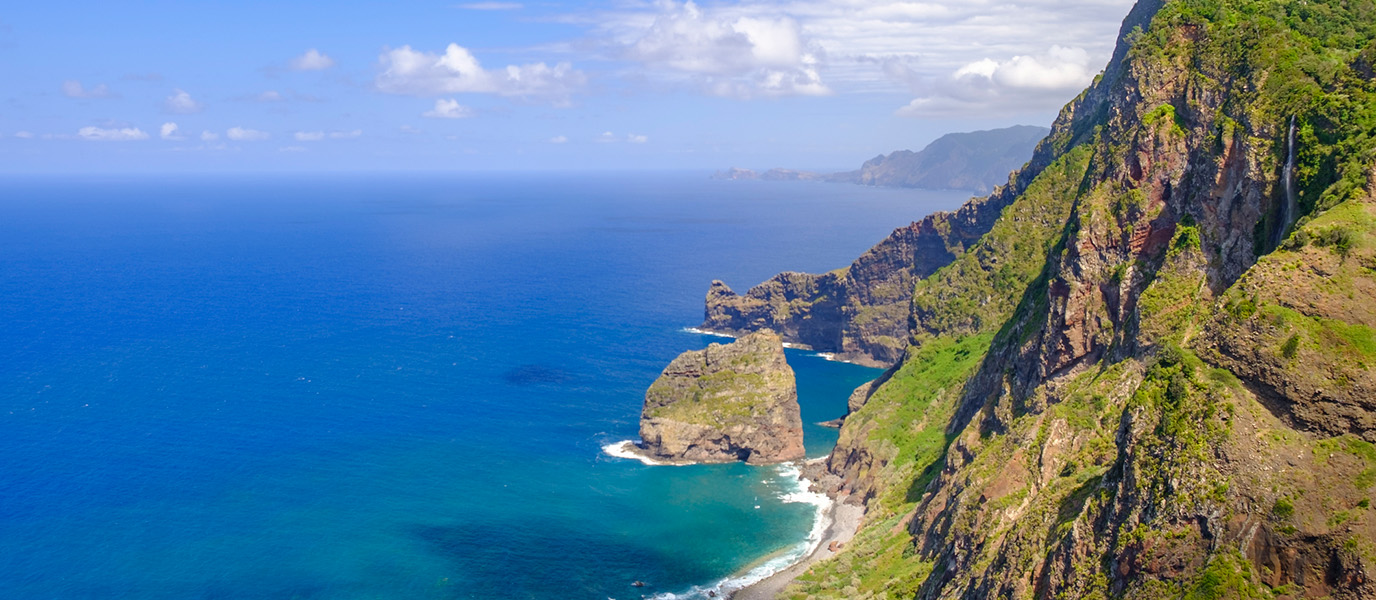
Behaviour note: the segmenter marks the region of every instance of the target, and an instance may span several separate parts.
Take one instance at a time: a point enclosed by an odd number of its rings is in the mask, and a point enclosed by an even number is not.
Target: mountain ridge
[[[1063,109],[1049,134],[1009,184],[968,206],[996,207],[996,219],[955,244],[939,233],[956,212],[932,220],[928,239],[942,241],[950,258],[940,265],[891,261],[914,280],[902,353],[881,381],[858,389],[827,467],[830,491],[865,503],[865,525],[842,553],[814,566],[783,594],[790,598],[1209,598],[1376,598],[1376,517],[1369,512],[1376,487],[1376,406],[1371,402],[1376,354],[1376,104],[1376,4],[1368,0],[1142,0],[1126,16],[1112,60],[1093,84]],[[733,298],[718,289],[719,304],[742,297],[773,308],[774,321],[830,298],[794,284],[792,298],[779,291]],[[868,281],[894,281],[894,272],[879,272]]]
[[[1046,127],[1017,125],[1012,127],[966,132],[953,132],[941,136],[918,151],[899,150],[870,159],[857,170],[829,173],[778,168],[760,172],[735,167],[713,174],[716,179],[739,180],[756,179],[770,181],[824,181],[876,186],[942,190],[965,190],[984,195],[1007,181],[1008,174],[1023,165],[1029,152],[1050,131]]]

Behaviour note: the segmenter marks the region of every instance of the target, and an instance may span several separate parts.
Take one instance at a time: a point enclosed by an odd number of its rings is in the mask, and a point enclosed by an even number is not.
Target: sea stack
[[[786,363],[781,336],[767,329],[744,336],[730,344],[710,344],[706,350],[685,352],[671,362],[647,391],[640,422],[641,452],[655,460],[669,462],[725,462],[744,461],[750,464],[769,464],[805,458],[802,424],[794,373]]]

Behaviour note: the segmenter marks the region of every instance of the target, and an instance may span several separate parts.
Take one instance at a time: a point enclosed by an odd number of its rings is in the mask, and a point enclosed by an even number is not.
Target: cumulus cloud
[[[568,142],[568,137],[561,135],[559,135],[549,139],[548,142],[554,144],[563,144]]]
[[[286,152],[290,153],[301,152],[305,152],[307,148],[300,146],[288,146],[279,148],[279,152]]]
[[[376,89],[388,93],[428,96],[463,93],[483,93],[520,97],[542,97],[562,101],[586,83],[586,75],[565,62],[551,66],[543,62],[520,65],[509,65],[502,69],[487,70],[467,49],[451,42],[442,55],[414,50],[409,46],[384,51],[378,60],[382,70],[375,80]]]
[[[294,138],[298,141],[319,141],[325,139],[326,135],[323,131],[310,132],[302,131],[294,132]]]
[[[470,108],[460,105],[455,99],[437,99],[433,109],[422,113],[422,117],[453,119],[470,117],[474,115],[474,111]]]
[[[254,100],[258,102],[280,102],[284,100],[283,96],[278,92],[274,90],[269,90],[259,94],[254,97]]]
[[[673,74],[699,82],[706,91],[715,95],[737,97],[830,94],[832,90],[821,80],[819,69],[823,52],[821,47],[805,38],[800,24],[794,18],[783,16],[745,16],[728,11],[706,12],[690,0],[682,4],[668,2],[659,4],[662,10],[649,25],[622,43],[621,56],[648,66],[652,74]]]
[[[202,141],[209,142],[218,140],[220,136],[216,133],[208,130],[204,130],[200,135],[200,138]]]
[[[362,130],[356,129],[349,131],[334,131],[329,133],[328,136],[331,139],[354,139],[358,138],[363,134]]]
[[[177,134],[178,126],[175,122],[165,122],[160,129],[160,137],[164,140],[179,140],[184,139],[183,136]]]
[[[1047,51],[1047,31],[1054,31],[1058,39],[1069,39],[1086,52],[1095,71],[1109,58],[1121,20],[1135,0],[1077,0],[1072,11],[1060,0],[1023,0],[1001,4],[964,0],[760,0],[699,6],[674,0],[622,3],[613,9],[561,16],[563,22],[585,27],[603,55],[635,61],[634,78],[658,83],[691,82],[710,94],[738,97],[778,96],[817,93],[906,93],[911,98],[939,97],[952,111],[961,107],[968,116],[988,108],[979,96],[972,103],[934,88],[950,86],[951,75],[961,67],[985,58],[1004,64],[1019,56],[1038,57]],[[1023,112],[1055,110],[1071,96],[1042,93],[1023,102]],[[1003,74],[1005,85],[1013,79],[1016,69]]]
[[[19,131],[14,134],[14,137],[21,139],[31,139],[35,136],[33,133],[26,131]]]
[[[117,96],[104,84],[99,84],[91,88],[85,88],[80,81],[74,80],[68,80],[63,82],[62,87],[62,91],[65,96],[73,98],[111,98]]]
[[[1091,82],[1097,72],[1087,51],[1081,48],[1054,46],[1043,52],[1033,55],[1020,55],[1001,61],[986,58],[963,65],[946,78],[927,87],[925,93],[897,111],[898,115],[923,117],[956,114],[978,109],[986,113],[1004,113],[1025,110],[1029,104],[1051,106],[1065,101]]]
[[[204,106],[203,104],[193,99],[189,93],[177,88],[173,93],[165,99],[163,107],[166,112],[176,114],[192,114],[197,113],[203,110]]]
[[[226,136],[229,140],[236,141],[261,141],[269,139],[272,135],[263,131],[239,127],[231,127],[226,132]]]
[[[606,131],[595,138],[595,142],[606,143],[624,142],[636,144],[641,144],[649,142],[648,136],[639,134],[628,134],[623,137],[617,135],[610,131]],[[562,135],[550,141],[556,143],[563,143],[563,141],[567,141]]]
[[[79,129],[77,135],[83,139],[93,141],[130,141],[147,140],[150,135],[137,128],[128,127],[122,128],[102,128],[89,126]]]
[[[511,2],[500,2],[490,1],[488,2],[478,2],[468,3],[457,5],[461,8],[469,10],[488,11],[500,11],[519,10],[523,8],[523,4]]]
[[[330,57],[313,48],[308,50],[303,54],[292,59],[289,64],[291,68],[298,71],[306,71],[325,70],[335,65],[335,61]]]

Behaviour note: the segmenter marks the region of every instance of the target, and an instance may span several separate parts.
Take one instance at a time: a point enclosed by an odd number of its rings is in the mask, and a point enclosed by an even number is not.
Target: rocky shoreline
[[[863,523],[865,508],[860,504],[848,502],[849,496],[835,497],[829,494],[831,501],[819,517],[826,523],[820,537],[806,554],[790,565],[762,579],[735,590],[727,590],[724,596],[730,600],[772,600],[785,590],[789,584],[817,563],[835,556],[854,538]],[[819,482],[805,473],[822,468],[824,459],[815,459],[807,462],[804,475],[799,477],[815,491],[820,487]]]

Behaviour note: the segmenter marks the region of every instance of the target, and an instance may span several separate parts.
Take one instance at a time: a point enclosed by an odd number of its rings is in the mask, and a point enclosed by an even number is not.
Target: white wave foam
[[[681,331],[688,333],[734,339],[738,336],[719,332],[692,327],[684,327]]]
[[[711,591],[719,598],[763,580],[795,564],[815,551],[820,545],[826,530],[831,524],[828,514],[833,501],[826,495],[809,491],[810,482],[799,477],[800,471],[796,465],[787,464],[776,467],[778,479],[783,480],[785,488],[777,498],[786,503],[809,503],[815,506],[813,525],[806,540],[769,559],[740,575],[723,579],[709,586],[696,586],[679,593],[660,593],[652,596],[650,600],[703,600],[711,597]]]
[[[609,444],[602,447],[602,451],[609,456],[625,459],[637,460],[649,466],[682,466],[687,463],[676,463],[657,461],[643,455],[637,451],[637,443],[633,440],[626,440]]]
[[[821,352],[816,353],[811,355],[829,361],[837,361],[835,353]]]

